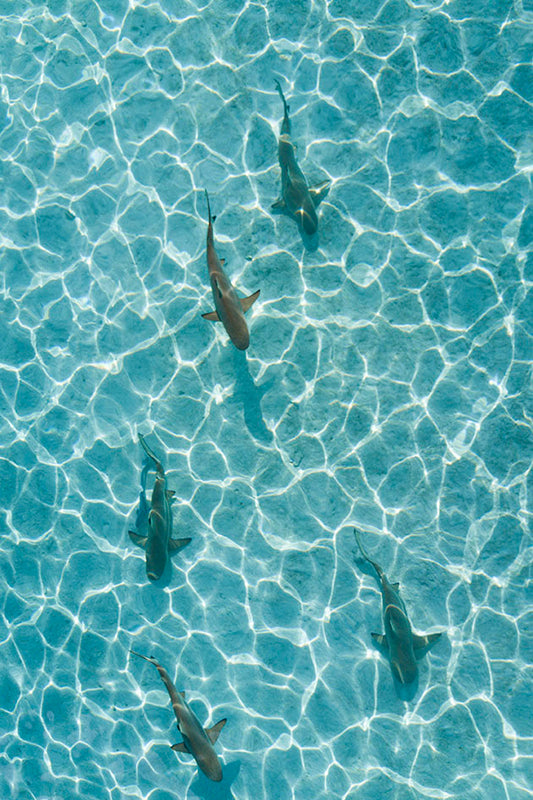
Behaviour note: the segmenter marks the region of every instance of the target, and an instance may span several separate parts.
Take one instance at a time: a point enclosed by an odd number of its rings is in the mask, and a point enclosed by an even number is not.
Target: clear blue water
[[[526,800],[532,790],[533,599],[531,589],[533,273],[531,0],[459,0],[445,4],[341,0],[169,2],[4,2],[0,2],[0,128],[1,342],[0,797],[19,800],[225,798],[396,800]],[[376,577],[357,559],[352,526],[361,527],[369,550],[400,588],[415,629],[446,633],[420,664],[419,690],[409,701],[397,695],[388,663],[373,647],[370,632],[383,630]],[[143,554],[127,537],[138,510],[142,460],[138,431],[164,460],[174,502],[175,536],[192,536],[192,543],[176,557],[166,586],[147,583]],[[306,252],[293,221],[269,213],[281,185],[276,145],[282,113],[275,77],[287,93],[300,163],[311,184],[330,177],[331,190],[320,208],[320,247]],[[179,739],[167,695],[153,667],[129,656],[129,647],[160,659],[205,724],[229,717],[217,745],[226,776],[219,786],[199,775],[192,759],[168,748]],[[236,353],[222,327],[201,319],[213,307],[205,261],[205,187],[210,191],[219,253],[241,296],[262,290],[249,316],[252,342],[246,355]]]

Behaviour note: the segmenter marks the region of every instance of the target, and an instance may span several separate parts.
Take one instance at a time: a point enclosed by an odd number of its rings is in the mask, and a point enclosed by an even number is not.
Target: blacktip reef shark
[[[177,721],[177,726],[183,738],[183,742],[170,746],[175,751],[191,754],[204,774],[210,779],[217,782],[222,780],[222,768],[213,746],[217,740],[222,729],[227,721],[226,717],[210,728],[204,729],[186,702],[184,692],[178,692],[165,669],[152,657],[148,657],[131,650],[131,653],[153,664],[157,669],[168,691]]]
[[[383,601],[384,634],[371,633],[372,637],[379,647],[388,655],[394,677],[402,684],[412,684],[416,679],[418,674],[417,659],[421,658],[428,650],[441,636],[440,632],[421,636],[413,633],[403,602],[399,596],[399,583],[391,584],[379,564],[369,558],[362,545],[359,533],[354,529],[355,537],[363,558],[372,566],[378,575]]]
[[[289,109],[279,81],[275,80],[276,86],[282,100],[284,108],[284,114],[278,146],[278,154],[281,171],[281,196],[271,207],[272,211],[287,215],[296,220],[299,227],[307,236],[312,237],[318,231],[318,220],[316,209],[329,190],[330,181],[325,181],[314,187],[309,187],[306,179],[296,159],[295,148],[291,138],[291,125],[289,115]]]
[[[251,306],[259,296],[260,290],[245,298],[239,298],[223,269],[225,260],[219,258],[215,248],[213,228],[213,223],[216,218],[211,215],[210,203],[208,193],[205,189],[208,213],[207,250],[207,262],[211,286],[216,310],[202,315],[204,319],[222,322],[233,344],[240,350],[246,350],[249,345],[249,333],[244,314]]]
[[[153,461],[156,471],[156,476],[151,498],[150,509],[148,515],[148,528],[146,537],[133,531],[128,532],[132,542],[146,550],[146,572],[150,581],[158,580],[163,574],[167,563],[168,554],[173,555],[189,543],[192,538],[172,539],[172,521],[171,500],[175,491],[167,489],[165,472],[160,461],[147,445],[142,435],[139,434],[139,440],[147,456]]]

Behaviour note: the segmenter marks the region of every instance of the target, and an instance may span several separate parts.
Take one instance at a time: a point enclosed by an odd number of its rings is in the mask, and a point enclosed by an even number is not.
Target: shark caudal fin
[[[372,563],[369,558],[362,544],[360,535],[359,531],[355,528],[354,529],[354,535],[359,548],[362,555],[365,560],[371,563]]]
[[[143,655],[131,649],[130,648],[130,653],[157,666],[158,666],[158,664],[155,658],[151,656],[149,657]]]
[[[371,559],[366,552],[362,544],[359,531],[354,527],[354,535],[360,550],[363,557],[375,570],[382,584],[384,579],[386,580],[383,570],[379,564]]]
[[[205,191],[205,195],[207,203],[208,215],[208,220],[209,224],[211,224],[215,221],[216,217],[213,217],[211,213],[209,197],[209,196],[206,188]]]
[[[146,443],[144,437],[139,433],[139,441],[144,450],[146,454],[154,463],[158,471],[162,471],[162,466],[161,462],[158,458]]]
[[[278,92],[282,100],[284,108],[284,113],[288,116],[290,109],[290,108],[286,101],[280,82],[275,78],[274,81]]]

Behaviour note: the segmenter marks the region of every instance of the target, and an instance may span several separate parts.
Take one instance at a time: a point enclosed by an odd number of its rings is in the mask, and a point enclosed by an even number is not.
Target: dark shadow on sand
[[[245,423],[252,437],[264,443],[270,443],[272,439],[272,434],[265,424],[261,409],[261,401],[264,394],[268,391],[272,384],[272,380],[266,381],[258,387],[251,376],[246,353],[233,348],[233,354],[234,372],[236,380],[234,394],[236,401],[242,406]]]
[[[234,761],[227,765],[223,765],[223,778],[221,782],[214,782],[210,780],[199,770],[196,778],[191,785],[190,790],[191,794],[204,800],[234,800],[234,796],[230,787],[235,781],[240,771],[241,761]]]

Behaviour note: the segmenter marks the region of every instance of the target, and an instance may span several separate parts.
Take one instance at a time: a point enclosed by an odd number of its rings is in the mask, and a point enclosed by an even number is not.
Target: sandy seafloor
[[[97,2],[0,2],[0,235],[1,239],[0,396],[0,799],[5,800],[232,798],[236,800],[413,800],[527,800],[533,788],[533,601],[531,581],[533,276],[531,191],[533,71],[532,0],[426,2],[331,0]],[[356,553],[352,525],[362,529],[367,548],[401,590],[415,630],[446,632],[420,664],[419,685],[410,700],[396,692],[388,663],[373,647],[370,632],[383,630],[377,579]],[[138,510],[142,460],[139,431],[162,458],[173,490],[175,536],[192,536],[164,581],[149,585],[142,552],[127,537]],[[269,213],[281,185],[276,143],[283,109],[273,81],[278,77],[288,98],[299,161],[311,184],[329,178],[332,188],[320,208],[320,246],[306,251],[293,221]],[[167,695],[155,669],[128,654],[130,646],[161,661],[205,724],[229,718],[216,746],[225,768],[222,784],[208,782],[188,756],[174,754],[168,745],[180,741]],[[252,342],[246,354],[236,352],[222,327],[200,317],[213,307],[205,260],[205,187],[210,190],[219,253],[241,296],[262,290],[248,317]]]

